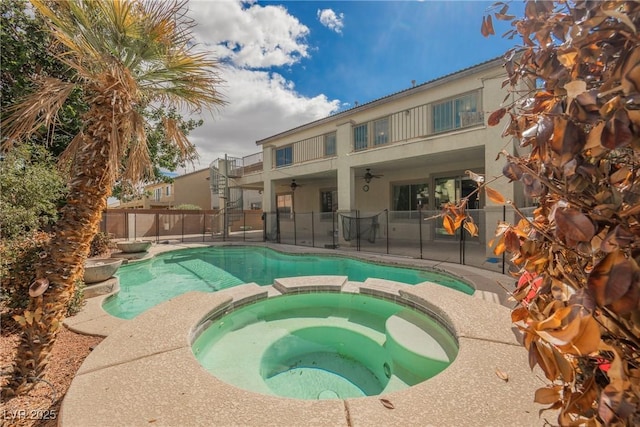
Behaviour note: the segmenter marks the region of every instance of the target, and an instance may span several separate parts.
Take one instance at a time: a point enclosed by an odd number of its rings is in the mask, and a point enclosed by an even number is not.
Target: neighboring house
[[[205,168],[197,171],[174,177],[173,182],[169,183],[163,182],[150,184],[144,187],[142,196],[127,202],[121,202],[117,208],[120,209],[168,209],[187,204],[199,206],[201,209],[208,210],[213,208],[209,180],[209,169]]]
[[[144,187],[143,193],[141,196],[126,202],[122,202],[115,208],[120,209],[168,209],[174,205],[174,184],[172,183],[161,182],[150,184]]]
[[[209,175],[210,177],[209,168],[203,169],[175,177],[173,185],[174,193],[173,207],[189,204],[198,206],[205,211],[213,208],[210,186]]]
[[[500,108],[508,92],[502,87],[506,76],[500,58],[424,83],[339,113],[257,141],[262,150],[259,169],[251,161],[244,161],[236,172],[234,184],[240,187],[263,189],[262,209],[266,212],[292,213],[325,212],[366,215],[388,210],[391,219],[400,221],[417,217],[413,214],[420,209],[438,211],[443,204],[471,195],[477,185],[467,176],[467,170],[486,175],[487,180],[502,175],[503,161],[496,161],[497,154],[502,150],[513,153],[517,144],[501,136],[505,123],[490,128],[485,122],[490,113]],[[503,212],[503,207],[494,205],[484,194],[470,196],[469,208],[483,209],[486,223],[491,225],[482,238],[488,240]],[[506,178],[490,184],[518,207],[529,204]]]

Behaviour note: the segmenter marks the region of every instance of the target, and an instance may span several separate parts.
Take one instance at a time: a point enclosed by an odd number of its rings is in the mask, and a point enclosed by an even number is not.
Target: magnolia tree
[[[521,182],[524,194],[538,203],[534,215],[528,218],[513,206],[520,219],[515,224],[500,223],[491,244],[496,255],[507,253],[518,281],[512,297],[517,301],[511,318],[523,334],[530,367],[540,366],[549,383],[535,392],[535,401],[559,412],[559,425],[640,425],[640,36],[640,3],[633,1],[526,1],[523,19],[508,15],[509,6],[499,1],[481,23],[484,36],[494,34],[493,19],[511,22],[505,37],[522,39],[522,45],[505,53],[506,86],[510,89],[503,106],[488,117],[489,126],[504,124],[503,136],[516,139],[527,155],[513,155],[506,149],[498,155],[505,162],[503,179]],[[444,224],[451,232],[466,223],[465,199],[444,209]],[[479,188],[494,202],[511,204],[490,187],[491,179],[471,173]],[[467,225],[467,231],[476,232],[474,225]]]

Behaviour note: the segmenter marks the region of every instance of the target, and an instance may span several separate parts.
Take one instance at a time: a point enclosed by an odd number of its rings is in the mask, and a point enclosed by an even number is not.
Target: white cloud
[[[337,14],[331,9],[323,9],[317,11],[317,15],[320,23],[336,33],[341,34],[344,26],[344,14],[342,13]]]
[[[308,46],[305,39],[309,32],[309,28],[302,24],[282,6],[262,6],[251,2],[231,1],[197,1],[189,3],[190,16],[198,22],[195,32],[201,42],[213,50],[221,60],[229,61],[238,67],[263,68],[278,66],[291,65],[308,56]]]
[[[295,64],[308,55],[305,38],[310,30],[280,6],[261,6],[253,2],[227,1],[193,1],[189,3],[190,15],[197,23],[194,32],[199,42],[225,62],[220,69],[220,77],[226,82],[220,89],[228,104],[212,115],[203,112],[204,125],[194,130],[188,138],[196,145],[201,158],[195,169],[205,168],[214,160],[227,154],[233,157],[241,157],[260,151],[256,141],[321,118],[339,110],[340,100],[330,100],[322,93],[309,98],[296,92],[293,82],[274,71],[272,67],[285,67]]]

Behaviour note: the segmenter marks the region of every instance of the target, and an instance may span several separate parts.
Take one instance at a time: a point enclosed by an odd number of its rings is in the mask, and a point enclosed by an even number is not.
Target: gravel
[[[74,333],[63,327],[58,334],[50,355],[49,363],[44,373],[43,381],[38,382],[33,389],[26,394],[12,398],[0,404],[0,424],[10,426],[43,426],[56,427],[62,400],[81,364],[91,351],[96,346],[102,341],[103,337],[87,336]],[[15,331],[8,331],[4,328],[0,337],[0,366],[3,372],[7,370],[14,358],[19,340],[19,333]],[[4,375],[0,380],[0,385],[4,385],[8,379]]]

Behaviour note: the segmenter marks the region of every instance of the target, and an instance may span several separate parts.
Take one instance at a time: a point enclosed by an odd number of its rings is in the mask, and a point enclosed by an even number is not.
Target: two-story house
[[[469,208],[481,210],[486,229],[479,240],[486,241],[492,236],[498,221],[503,215],[503,206],[496,206],[481,193],[474,193],[476,186],[465,171],[470,170],[491,177],[501,176],[504,162],[495,160],[501,149],[512,153],[516,148],[513,141],[502,137],[503,126],[488,127],[486,118],[504,103],[512,101],[502,83],[506,78],[502,57],[430,81],[257,141],[262,150],[262,168],[257,170],[250,164],[244,164],[242,176],[235,180],[237,186],[262,187],[262,208],[267,214],[278,212],[281,219],[291,214],[339,212],[346,216],[371,217],[382,211],[387,212],[396,234],[402,232],[403,222],[410,221],[418,211],[437,211],[443,204],[470,195]],[[503,178],[490,185],[520,207],[527,203],[513,184]],[[447,238],[441,227],[435,225],[431,237]],[[347,223],[341,223],[341,243],[345,243]]]

